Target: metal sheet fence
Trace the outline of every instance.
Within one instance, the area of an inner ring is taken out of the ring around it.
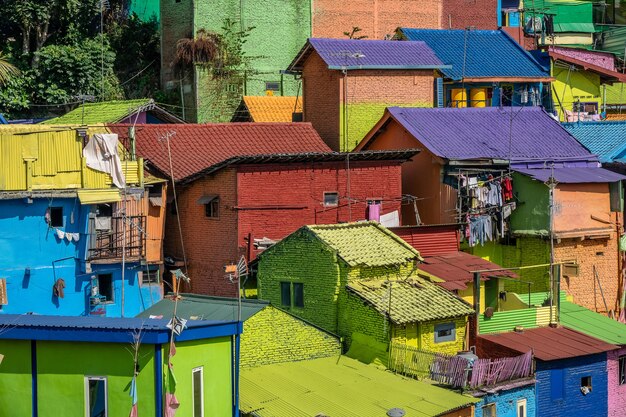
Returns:
[[[471,365],[468,359],[461,356],[425,351],[414,347],[392,342],[390,346],[389,363],[389,369],[399,373],[419,379],[427,378],[442,384],[449,385],[456,388],[468,388],[472,389],[494,385],[501,382],[510,381],[531,376],[533,372],[533,357],[531,352],[515,357],[496,359],[477,359]]]

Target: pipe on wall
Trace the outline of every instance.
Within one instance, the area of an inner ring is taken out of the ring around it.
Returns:
[[[155,344],[154,360],[155,382],[155,417],[162,417],[163,413],[163,388],[162,355],[162,344]]]

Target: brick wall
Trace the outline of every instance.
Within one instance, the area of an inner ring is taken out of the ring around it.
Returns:
[[[197,180],[187,187],[177,187],[180,219],[188,265],[189,276],[192,282],[191,289],[194,293],[223,296],[236,296],[236,285],[231,283],[224,276],[224,265],[237,261],[237,221],[235,209],[236,203],[236,173],[234,167],[220,171],[214,175]],[[166,224],[165,253],[182,258],[182,253],[176,216],[172,214],[169,206]],[[198,204],[198,199],[205,195],[219,195],[219,219],[205,217],[205,205]]]
[[[439,27],[441,5],[441,0],[353,0],[347,1],[325,0],[313,0],[313,37],[319,37],[344,38],[343,32],[350,32],[355,25],[363,30],[356,35],[366,36],[370,39],[382,39],[387,35],[392,35],[397,27],[401,26],[408,27],[435,28]]]
[[[346,351],[350,347],[354,332],[371,337],[375,341],[387,344],[389,342],[390,328],[391,325],[385,317],[373,308],[365,303],[362,298],[346,291],[342,291],[339,295],[339,321],[338,334],[344,339],[344,344]]]
[[[427,351],[445,353],[454,355],[461,351],[465,350],[465,338],[467,321],[467,317],[462,317],[458,318],[455,318],[425,322],[419,324],[420,338],[420,348]],[[449,323],[454,321],[455,325],[455,340],[450,342],[442,342],[436,343],[434,329],[437,324],[445,323]]]
[[[482,407],[491,403],[496,403],[496,412],[498,416],[513,417],[517,417],[517,405],[520,400],[526,400],[526,417],[536,417],[535,384],[525,386],[486,394],[481,398],[481,402],[476,404],[476,408],[475,417],[488,417],[483,412]]]
[[[603,291],[609,310],[615,309],[618,296],[618,237],[614,231],[609,239],[588,239],[584,240],[574,239],[564,239],[559,243],[555,241],[555,261],[575,261],[579,266],[578,276],[563,277],[561,281],[561,290],[572,296],[574,302],[592,310],[603,313],[607,313],[602,296]],[[596,271],[601,285],[599,285],[594,275],[594,266]]]
[[[331,356],[339,356],[341,352],[341,344],[338,338],[288,314],[272,306],[268,306],[244,322],[244,330],[241,342],[241,354],[240,363],[242,367],[260,366],[269,364],[313,359]]]
[[[473,25],[476,29],[497,29],[497,0],[442,0],[442,7],[441,28],[446,29],[464,29]]]
[[[623,348],[613,351],[607,353],[607,369],[609,394],[608,399],[608,417],[622,417],[626,408],[626,384],[619,384],[619,372],[618,368],[619,362],[619,357],[626,355],[626,347],[621,347]]]

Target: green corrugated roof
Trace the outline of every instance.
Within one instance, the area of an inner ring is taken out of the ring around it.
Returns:
[[[576,304],[568,301],[561,301],[561,313],[560,318],[561,322],[564,326],[612,344],[621,345],[626,345],[626,325]]]
[[[204,296],[191,294],[181,294],[182,298],[178,301],[177,312],[177,316],[182,318],[189,319],[193,317],[198,320],[221,321],[226,321],[237,320],[237,298],[228,298]],[[162,316],[165,318],[172,317],[174,308],[174,302],[171,298],[166,297],[138,315],[137,317],[147,318],[151,316]],[[257,300],[241,300],[241,313],[242,321],[246,320],[264,308],[268,306],[268,302]]]
[[[452,293],[429,281],[414,276],[409,278],[395,281],[377,280],[366,280],[350,282],[346,288],[371,304],[376,310],[385,315],[389,314],[391,321],[400,324],[415,322],[419,322],[463,316],[471,314],[475,311],[465,302],[457,297]]]
[[[607,85],[606,88],[606,101],[607,105],[615,105],[626,104],[626,83],[616,83],[611,86]]]
[[[296,362],[276,364],[241,370],[240,384],[240,409],[244,412],[260,417],[326,416],[339,417],[372,417],[385,416],[387,411],[392,408],[401,408],[405,410],[407,417],[414,416],[424,417],[437,416],[448,411],[465,407],[478,402],[475,398],[429,384],[428,382],[409,379],[347,357],[343,356]]]
[[[119,122],[136,112],[141,107],[145,105],[154,104],[153,99],[138,99],[134,100],[128,100],[110,101],[94,103],[84,103],[84,119],[83,116],[83,107],[82,105],[62,116],[45,121],[41,124],[76,124],[80,125],[84,124],[105,123],[114,123]]]
[[[360,265],[373,266],[400,265],[421,258],[418,251],[379,223],[371,221],[372,222],[363,222],[329,225],[318,225],[305,227],[335,251],[349,266],[356,266]]]

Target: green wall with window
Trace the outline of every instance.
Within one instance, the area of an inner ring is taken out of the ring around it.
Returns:
[[[0,364],[0,417],[25,416],[32,416],[31,375],[31,358],[30,341],[14,340],[0,340],[0,354],[5,356]]]

